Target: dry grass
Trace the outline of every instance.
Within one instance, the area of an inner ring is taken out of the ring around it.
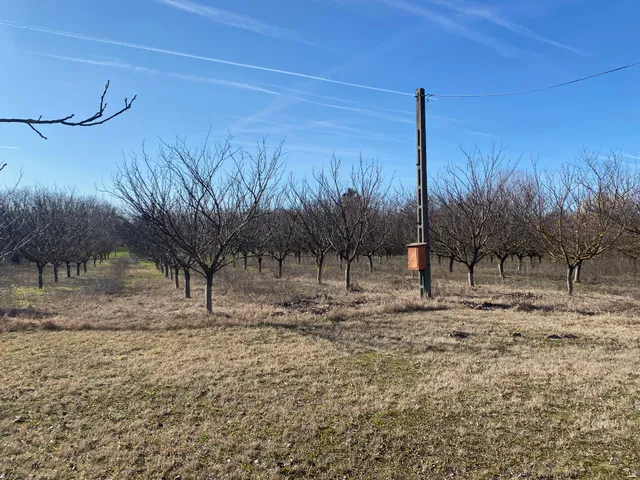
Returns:
[[[475,291],[464,287],[462,270],[451,276],[435,268],[436,298],[424,302],[416,298],[416,281],[408,275],[400,258],[379,267],[381,272],[367,273],[362,262],[354,273],[363,293],[343,293],[337,265],[329,265],[324,286],[314,286],[312,265],[287,264],[286,278],[276,281],[268,271],[261,276],[232,267],[216,279],[216,315],[203,315],[201,281],[194,282],[194,299],[186,300],[151,266],[122,258],[41,292],[33,289],[35,273],[22,267],[0,266],[0,420],[0,478],[169,478],[630,478],[640,475],[640,344],[638,286],[621,275],[624,265],[608,264],[585,266],[585,281],[571,300],[562,293],[562,271],[546,264],[519,275],[510,268],[510,277],[502,285],[488,264],[476,275],[481,284]]]

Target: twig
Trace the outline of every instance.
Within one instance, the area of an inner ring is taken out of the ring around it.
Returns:
[[[136,99],[137,95],[133,97],[130,101],[126,98],[124,100],[124,107],[110,116],[103,118],[106,109],[108,104],[104,101],[110,85],[108,80],[101,95],[98,111],[91,116],[77,122],[71,121],[74,117],[74,113],[65,117],[55,119],[43,120],[41,115],[38,119],[26,118],[28,119],[14,118],[0,118],[0,123],[19,123],[26,124],[42,138],[47,139],[34,125],[51,125],[56,124],[68,126],[77,126],[88,127],[103,124],[129,110]]]

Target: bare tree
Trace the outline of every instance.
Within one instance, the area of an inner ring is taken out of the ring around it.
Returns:
[[[415,234],[417,226],[417,200],[414,191],[400,187],[395,198],[390,220],[389,232],[383,245],[384,252],[389,259],[393,255],[406,255],[406,245],[415,241]]]
[[[634,277],[638,275],[638,260],[640,257],[640,236],[627,232],[625,232],[620,238],[617,243],[615,249],[627,258],[631,260],[632,264],[633,272]]]
[[[292,182],[289,189],[291,193],[290,198],[301,233],[300,235],[302,244],[314,259],[317,271],[316,280],[318,284],[322,284],[322,279],[325,257],[332,247],[332,242],[327,227],[330,223],[326,216],[331,209],[328,205],[324,205],[327,201],[319,190],[319,184],[315,182],[312,184],[306,181],[299,184]]]
[[[280,175],[282,150],[281,145],[270,152],[264,140],[258,144],[255,153],[233,148],[230,139],[209,148],[208,144],[201,148],[190,148],[183,139],[170,144],[165,143],[155,160],[143,151],[141,156],[133,155],[131,159],[123,162],[114,178],[113,194],[122,201],[129,216],[145,222],[173,244],[175,248],[192,261],[194,270],[206,279],[205,301],[207,313],[213,311],[212,299],[214,274],[232,262],[235,241],[266,211],[262,206],[271,204]]]
[[[582,152],[576,162],[564,164],[558,174],[536,170],[532,186],[535,196],[529,220],[534,227],[539,242],[545,254],[554,261],[564,263],[566,267],[567,292],[570,296],[573,292],[575,271],[586,261],[600,255],[612,247],[625,231],[627,222],[623,215],[627,200],[631,192],[628,173],[623,169],[619,157],[613,153],[603,160],[596,153]]]
[[[394,224],[394,210],[396,206],[396,199],[384,199],[378,207],[370,212],[369,221],[374,228],[369,228],[363,239],[361,247],[362,255],[366,256],[368,260],[369,271],[374,272],[374,264],[373,257],[382,250],[391,235]]]
[[[271,238],[274,233],[274,226],[268,217],[270,211],[265,208],[252,224],[252,228],[247,230],[240,238],[240,242],[237,241],[236,244],[246,244],[246,245],[251,256],[257,259],[258,273],[261,274],[263,269],[263,258],[268,255],[271,242]]]
[[[38,270],[38,288],[42,290],[44,285],[43,278],[44,268],[51,260],[59,246],[60,238],[53,234],[50,228],[54,215],[51,210],[54,206],[50,201],[48,193],[45,189],[40,188],[32,190],[24,190],[20,192],[15,200],[21,216],[21,222],[18,237],[29,236],[29,240],[18,249],[21,255],[29,261],[35,264]]]
[[[503,151],[494,148],[487,156],[476,149],[473,153],[463,151],[467,161],[462,165],[449,164],[444,173],[432,181],[431,198],[433,214],[431,223],[432,243],[437,251],[447,253],[455,260],[467,266],[469,286],[475,287],[474,268],[482,258],[491,253],[500,238],[503,222],[510,212],[505,208],[506,200],[507,184],[514,168],[507,162],[503,162]]]
[[[0,191],[0,262],[9,254],[13,252],[21,246],[28,240],[29,236],[28,232],[25,232],[20,228],[22,219],[20,206],[16,201],[17,184],[16,186]]]
[[[294,211],[280,206],[270,213],[266,220],[271,225],[272,233],[269,238],[268,245],[268,250],[270,255],[278,264],[277,278],[281,278],[283,273],[283,267],[284,261],[288,255],[292,253],[299,241],[300,232]]]
[[[105,113],[107,106],[105,102],[105,98],[111,82],[107,81],[100,99],[100,103],[98,109],[93,115],[81,120],[74,120],[75,115],[71,114],[63,117],[50,119],[43,119],[41,115],[37,118],[0,118],[0,123],[13,123],[26,124],[43,139],[48,139],[35,127],[43,125],[61,125],[75,127],[89,127],[103,124],[125,112],[130,109],[137,96],[134,96],[130,101],[125,97],[123,108],[110,115],[105,118]]]
[[[364,240],[371,232],[379,227],[374,220],[374,213],[379,211],[389,190],[389,183],[384,180],[381,166],[376,160],[366,164],[362,159],[352,168],[349,176],[345,180],[340,173],[340,161],[333,156],[330,163],[329,173],[322,171],[314,175],[316,186],[310,191],[317,196],[316,200],[318,205],[322,210],[321,218],[324,223],[323,227],[328,233],[333,248],[345,262],[345,287],[348,291],[351,287],[351,265],[361,251]]]
[[[498,271],[501,279],[505,279],[504,264],[507,258],[514,255],[518,257],[518,270],[521,270],[521,263],[524,256],[533,255],[537,250],[534,233],[531,226],[526,219],[526,214],[531,208],[531,204],[533,200],[531,191],[527,189],[527,181],[522,182],[519,177],[512,178],[505,186],[504,194],[501,199],[501,208],[505,213],[499,217],[499,234],[492,239],[490,246],[491,254],[498,258]]]

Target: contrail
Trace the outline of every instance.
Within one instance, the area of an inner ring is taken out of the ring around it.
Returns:
[[[225,60],[159,48],[102,38],[83,35],[70,32],[49,29],[35,26],[4,21],[0,20],[0,25],[28,30],[60,36],[93,42],[113,45],[146,51],[187,58],[255,70],[268,72],[297,77],[352,87],[369,90],[399,95],[414,96],[414,94],[387,89],[346,82],[300,73],[290,71],[247,64]]]

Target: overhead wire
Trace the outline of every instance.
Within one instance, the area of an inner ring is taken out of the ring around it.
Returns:
[[[501,93],[475,94],[428,94],[425,96],[432,98],[471,98],[494,97],[502,97],[522,95],[532,93],[558,88],[577,83],[613,73],[640,65],[640,61],[639,61],[609,70],[584,77],[561,83],[533,89],[513,92]]]

